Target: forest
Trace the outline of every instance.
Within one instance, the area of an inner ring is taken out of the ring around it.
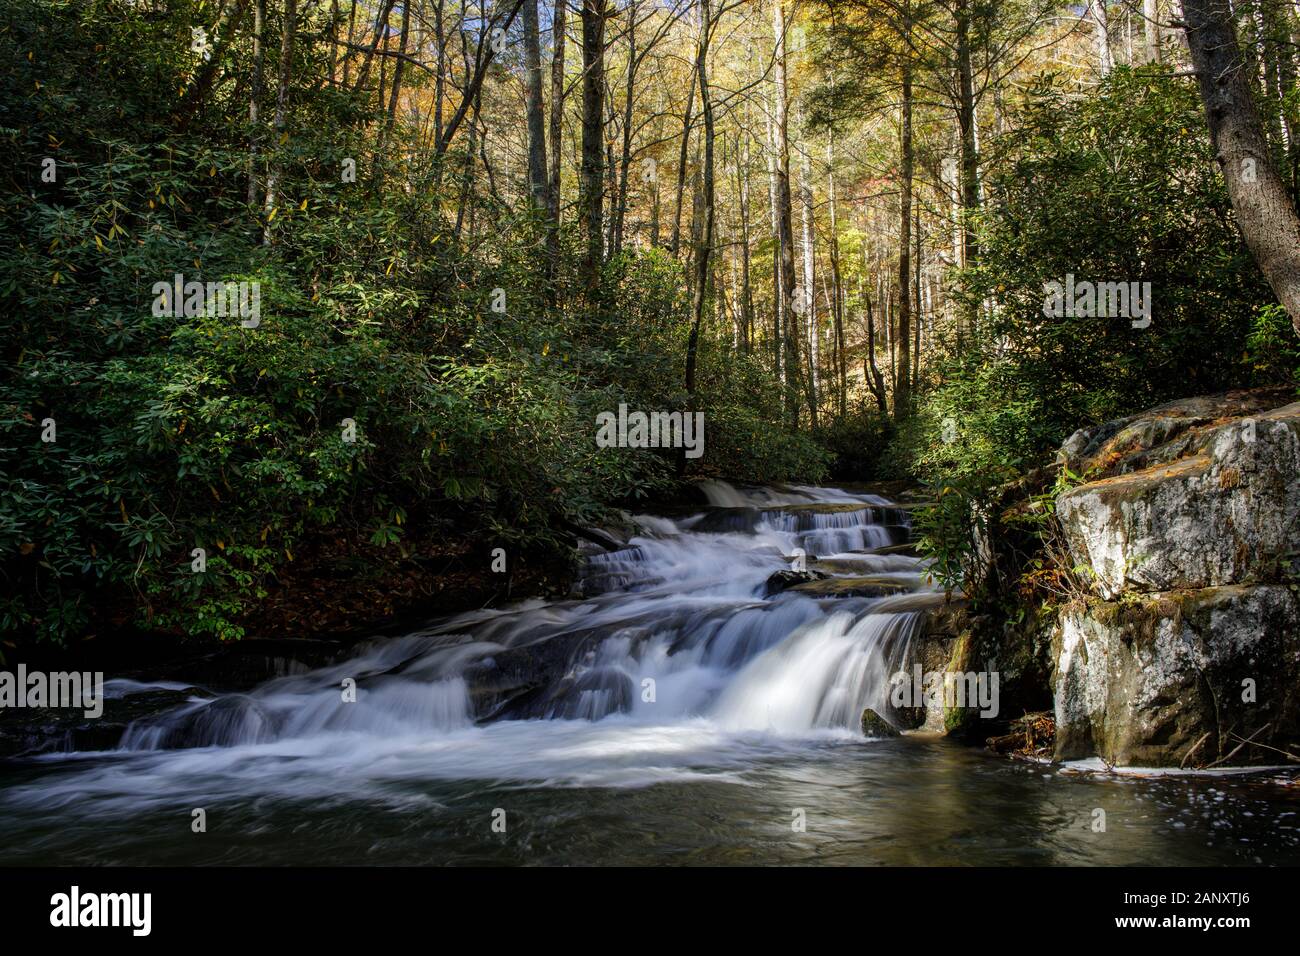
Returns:
[[[6,650],[127,630],[230,641],[262,629],[327,628],[428,589],[437,576],[482,579],[499,548],[526,592],[570,553],[577,530],[706,477],[753,483],[908,480],[930,488],[922,547],[949,588],[962,583],[971,527],[997,487],[1044,462],[1073,430],[1181,396],[1298,381],[1300,10],[1291,0],[1091,0],[484,0],[3,0],[0,144],[8,176],[0,201],[3,375],[0,379],[0,624]],[[596,441],[597,423],[621,408],[703,416],[703,454]]]

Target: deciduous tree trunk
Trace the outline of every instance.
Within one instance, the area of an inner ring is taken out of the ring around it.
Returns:
[[[803,130],[802,114],[798,113],[798,124],[801,130],[798,150],[800,161],[800,186],[799,190],[802,234],[802,296],[799,304],[802,308],[808,349],[808,404],[812,429],[818,428],[818,416],[820,385],[819,375],[820,347],[815,290],[815,229],[811,163]]]
[[[1114,62],[1109,36],[1109,26],[1105,0],[1092,0],[1089,10],[1089,14],[1094,23],[1098,53],[1099,68],[1103,77],[1107,76],[1112,70]]]
[[[582,269],[584,286],[589,295],[596,293],[603,263],[604,91],[604,46],[605,0],[583,0],[582,14],[583,102],[579,213],[580,223],[586,243]]]
[[[539,214],[545,214],[550,208],[543,109],[538,12],[538,0],[524,0],[522,11],[526,80],[525,90],[528,144],[528,178],[530,194],[534,209]]]
[[[1158,63],[1162,61],[1161,38],[1161,28],[1159,22],[1158,0],[1143,0],[1143,18],[1146,61]]]
[[[774,63],[774,115],[773,122],[777,208],[779,271],[779,306],[784,334],[784,365],[786,373],[786,411],[793,428],[798,426],[801,370],[798,324],[794,317],[793,299],[795,283],[792,201],[789,166],[788,123],[788,95],[786,73],[785,19],[782,0],[773,0],[773,19],[775,44]]]
[[[909,413],[911,392],[908,372],[910,363],[910,335],[911,233],[913,178],[913,93],[912,62],[905,60],[902,67],[900,195],[900,225],[898,283],[899,289],[897,343],[899,373],[895,376],[894,417],[901,420]]]
[[[264,210],[263,243],[269,245],[271,241],[271,219],[277,207],[279,185],[282,173],[281,143],[287,118],[288,92],[292,67],[292,55],[296,31],[297,9],[297,0],[286,0],[284,25],[282,32],[276,106],[273,122],[274,142],[273,147],[276,151],[268,176]]]
[[[256,208],[258,204],[258,188],[257,159],[261,141],[260,118],[260,101],[263,94],[264,54],[264,36],[266,0],[254,0],[254,23],[252,43],[252,76],[249,106],[249,121],[250,127],[247,200],[250,207]]]
[[[1227,0],[1183,0],[1185,30],[1216,154],[1244,238],[1262,272],[1300,334],[1300,218],[1273,163],[1238,45]]]

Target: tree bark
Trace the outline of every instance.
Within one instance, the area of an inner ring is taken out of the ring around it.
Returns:
[[[288,94],[292,65],[292,56],[296,30],[297,0],[285,0],[285,18],[282,32],[276,106],[273,122],[275,156],[268,174],[264,212],[263,243],[269,245],[271,241],[271,227],[270,220],[277,207],[278,193],[283,167],[280,155],[281,140],[286,123]]]
[[[960,262],[963,266],[973,265],[978,260],[978,244],[974,226],[974,217],[980,207],[979,166],[976,123],[976,111],[970,37],[970,0],[958,0],[957,12],[958,114],[960,141],[959,189],[962,211],[961,233],[962,237],[962,254]]]
[[[550,290],[550,300],[553,305],[557,296],[555,280],[560,258],[561,161],[565,89],[565,74],[566,20],[567,0],[555,0],[553,12],[551,80],[549,173],[547,194],[548,208],[548,283]]]
[[[264,35],[266,0],[254,0],[254,26],[252,42],[252,78],[249,105],[249,122],[250,126],[249,143],[248,178],[247,201],[250,207],[258,207],[258,181],[256,164],[261,139],[260,122],[260,100],[263,94],[264,50]]]
[[[750,224],[750,175],[749,164],[750,158],[748,133],[737,134],[737,194],[739,198],[741,276],[741,309],[745,348],[747,352],[752,349],[754,333],[754,308],[751,277],[751,260],[749,244]]]
[[[1143,0],[1143,14],[1145,49],[1147,62],[1158,63],[1162,61],[1161,32],[1157,0]]]
[[[675,257],[680,249],[681,219],[687,174],[690,136],[693,120],[693,110],[697,75],[693,69],[690,77],[684,113],[677,171],[673,226],[669,248]]]
[[[697,73],[703,123],[703,159],[701,173],[702,220],[695,252],[695,274],[691,330],[689,334],[686,358],[685,385],[691,408],[694,404],[699,336],[709,287],[709,278],[714,227],[715,182],[714,177],[714,118],[709,91],[707,67],[709,40],[712,27],[709,0],[700,0],[700,37],[697,48],[695,69]],[[685,462],[684,449],[680,461]]]
[[[905,60],[902,66],[900,197],[900,227],[898,281],[899,290],[897,344],[899,373],[895,376],[894,416],[901,421],[910,411],[910,316],[912,195],[914,170],[913,141],[913,95],[912,62]],[[903,26],[909,34],[908,24]]]
[[[1099,69],[1103,77],[1108,76],[1114,65],[1113,55],[1109,38],[1109,27],[1106,6],[1106,0],[1092,0],[1089,10],[1090,15],[1094,22],[1098,54]]]
[[[580,225],[585,239],[585,250],[582,270],[584,286],[589,297],[597,292],[603,263],[604,89],[604,46],[605,0],[583,0],[582,12],[583,102],[579,212]]]
[[[786,375],[783,361],[782,306],[784,299],[782,288],[781,245],[779,218],[779,195],[776,156],[776,138],[774,130],[774,109],[765,109],[765,123],[767,138],[765,154],[768,170],[770,225],[770,235],[774,252],[773,257],[773,287],[774,293],[772,319],[772,334],[773,364],[776,376],[785,387]]]
[[[795,276],[792,201],[789,164],[788,123],[788,97],[786,71],[784,0],[776,0],[773,4],[773,25],[775,42],[774,67],[775,108],[773,126],[775,149],[779,267],[779,306],[784,334],[784,363],[786,378],[786,411],[792,427],[798,427],[801,369],[798,324],[794,319],[794,300]]]
[[[808,347],[808,402],[811,428],[818,428],[820,345],[815,290],[815,230],[811,164],[803,129],[802,114],[799,112],[797,121],[801,129],[798,150],[800,162],[800,180],[799,189],[802,236],[802,304]]]
[[[530,195],[536,214],[545,215],[549,209],[545,131],[544,126],[538,9],[538,0],[524,0],[522,15],[526,77],[526,103],[528,146],[528,178]]]
[[[827,138],[828,182],[830,225],[830,255],[832,294],[831,308],[834,324],[836,367],[838,378],[838,411],[841,418],[846,415],[847,389],[847,365],[843,315],[844,294],[842,281],[838,235],[837,203],[833,141],[833,129]]]
[[[1263,274],[1300,334],[1300,218],[1273,163],[1261,120],[1255,107],[1227,0],[1183,0],[1185,30],[1217,159],[1222,170],[1242,235]]]
[[[376,155],[377,160],[387,144],[394,128],[404,72],[410,22],[410,0],[403,5],[398,54],[394,68],[393,86],[389,98],[386,122],[377,146]],[[380,162],[375,162],[376,179],[379,174]]]

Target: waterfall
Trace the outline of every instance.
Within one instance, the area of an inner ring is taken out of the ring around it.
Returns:
[[[864,706],[888,715],[889,676],[903,665],[927,609],[943,597],[926,582],[924,562],[894,547],[910,540],[907,513],[884,498],[839,489],[798,486],[746,489],[715,481],[702,486],[710,505],[683,517],[628,515],[636,531],[620,550],[587,556],[575,600],[536,601],[441,619],[402,637],[369,640],[338,664],[268,682],[244,694],[197,694],[181,707],[131,723],[115,752],[81,772],[10,793],[11,799],[59,803],[94,798],[101,809],[131,811],[179,792],[207,799],[272,794],[313,799],[345,793],[377,800],[412,800],[411,781],[435,779],[540,780],[554,786],[641,786],[668,780],[724,779],[757,755],[790,752],[817,740],[861,740],[860,717]],[[800,552],[822,579],[778,589],[768,581]],[[118,681],[114,693],[131,693],[140,686]]]
[[[529,602],[516,608],[461,615],[405,637],[369,644],[344,663],[267,683],[250,693],[195,700],[176,711],[131,725],[120,744],[125,751],[248,745],[334,733],[376,736],[435,736],[494,721],[537,719],[598,721],[618,714],[635,724],[708,718],[725,728],[798,734],[819,729],[854,730],[864,707],[885,710],[889,674],[896,670],[920,621],[920,612],[894,597],[838,597],[790,590],[767,597],[767,580],[800,548],[833,579],[869,576],[911,593],[926,592],[920,560],[872,551],[907,539],[907,515],[879,496],[800,486],[745,490],[715,480],[702,486],[712,508],[678,520],[631,515],[639,530],[621,550],[589,556],[581,578],[586,600],[553,603]],[[343,691],[349,681],[355,684],[355,700]]]

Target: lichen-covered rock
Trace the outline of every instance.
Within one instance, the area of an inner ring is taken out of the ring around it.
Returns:
[[[1243,740],[1300,754],[1300,601],[1288,586],[1233,586],[1143,596],[1118,603],[1095,602],[1063,612],[1053,641],[1057,760],[1098,756],[1115,766],[1204,766],[1229,755]],[[1286,763],[1286,758],[1261,746],[1244,746],[1227,763]]]
[[[1287,556],[1300,551],[1300,403],[1259,411],[1259,393],[1240,393],[1235,406],[1224,396],[1179,403],[1101,427],[1091,439],[1076,433],[1061,452],[1070,470],[1102,476],[1061,494],[1056,509],[1075,565],[1088,567],[1098,594],[1111,601],[1126,591],[1150,592],[1211,587],[1250,581],[1277,581]]]
[[[1062,447],[1058,459],[1086,482],[1059,495],[1056,509],[1073,567],[1082,567],[1086,585],[1102,599],[1079,602],[1061,614],[1051,642],[1059,760],[1098,755],[1112,764],[1154,766],[1286,762],[1285,752],[1300,753],[1300,557],[1300,408],[1291,389],[1263,389],[1183,400],[1074,434]]]

